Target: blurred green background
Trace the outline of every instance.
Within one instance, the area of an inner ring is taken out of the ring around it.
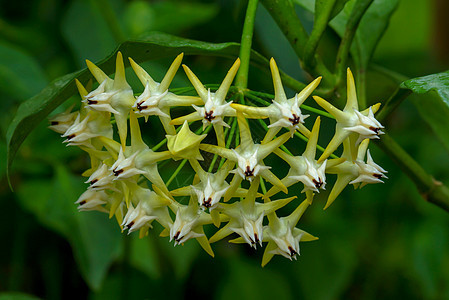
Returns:
[[[414,186],[383,152],[372,146],[374,160],[387,170],[389,179],[382,185],[370,185],[355,191],[348,187],[329,210],[322,211],[328,193],[321,193],[300,221],[299,227],[319,237],[318,241],[301,244],[301,257],[293,263],[278,255],[264,268],[260,267],[263,250],[254,251],[245,245],[233,245],[224,240],[213,245],[216,257],[211,259],[193,240],[176,248],[165,238],[158,238],[159,227],[151,231],[149,237],[139,240],[136,234],[122,235],[116,222],[97,212],[78,213],[74,203],[86,187],[80,174],[88,167],[88,158],[80,150],[64,146],[57,134],[47,129],[45,121],[38,125],[21,148],[15,160],[11,177],[15,192],[10,192],[5,174],[5,133],[19,104],[35,94],[57,77],[84,68],[84,59],[98,61],[111,53],[121,39],[130,39],[153,30],[211,42],[239,42],[247,2],[236,0],[196,1],[165,1],[85,0],[63,1],[52,0],[14,1],[0,0],[0,153],[2,157],[0,168],[0,299],[35,299],[31,295],[45,299],[165,299],[169,298],[260,299],[374,299],[379,298],[424,299],[449,299],[449,218],[447,213],[423,200]],[[409,77],[416,77],[449,69],[449,30],[446,1],[402,0],[393,15],[390,24],[373,57],[373,62]],[[425,97],[410,96],[386,122],[387,131],[432,175],[449,184],[449,154],[423,120],[413,102],[425,101]],[[258,7],[253,48],[269,57],[274,56],[280,68],[299,80],[307,81],[290,46],[263,6]],[[221,58],[190,56],[183,61],[209,83],[220,83],[232,61]],[[368,70],[368,100],[386,100],[395,86],[376,70]],[[250,89],[272,92],[270,74],[250,69]],[[320,49],[333,60],[340,38],[331,30],[327,31]],[[172,58],[146,62],[144,67],[159,81]],[[309,31],[313,23],[313,15],[298,6],[297,11]],[[188,81],[183,72],[178,72],[173,86],[188,86]],[[114,26],[107,22],[110,17],[118,19]],[[137,78],[129,76],[131,83],[136,84]],[[329,174],[330,183],[336,179]]]

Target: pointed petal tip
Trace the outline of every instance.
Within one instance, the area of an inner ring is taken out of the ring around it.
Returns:
[[[325,207],[322,209],[325,210],[329,207],[330,207],[332,203],[333,203],[335,199],[328,199],[328,201],[326,203]]]

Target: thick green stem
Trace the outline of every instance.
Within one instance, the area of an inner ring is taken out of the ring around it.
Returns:
[[[236,76],[236,80],[235,84],[239,89],[241,91],[247,88],[249,67],[251,50],[254,27],[255,18],[258,2],[258,0],[249,0],[245,18],[241,40],[240,52],[239,56],[241,61],[239,70]]]
[[[296,13],[294,5],[290,0],[263,0],[261,1],[286,37],[293,48],[298,57],[303,61],[304,47],[307,43],[308,39],[308,35],[303,26]],[[324,81],[330,84],[327,85],[333,86],[334,76],[323,63],[319,57],[316,57],[316,65],[311,69],[306,69],[309,73],[315,77],[322,75]]]
[[[345,75],[344,69],[345,70],[347,66],[347,61],[351,45],[357,29],[362,18],[366,11],[373,1],[374,0],[357,0],[352,10],[349,18],[347,22],[345,31],[337,54],[336,67],[337,81],[337,85],[341,85],[344,81]]]
[[[328,1],[320,15],[318,16],[315,10],[315,19],[313,28],[304,50],[304,54],[303,59],[304,63],[307,68],[313,68],[316,64],[315,53],[322,36],[326,28],[335,5],[336,0],[328,0]]]
[[[401,169],[414,183],[423,198],[427,201],[438,206],[443,209],[449,212],[449,189],[440,182],[436,180],[421,167],[408,153],[387,134],[379,140],[375,141],[378,146],[389,156],[390,156]]]

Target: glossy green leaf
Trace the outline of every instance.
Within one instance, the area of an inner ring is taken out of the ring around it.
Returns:
[[[444,146],[449,150],[449,71],[411,79],[406,81],[401,84],[401,88],[409,89],[414,93],[420,95],[419,97],[413,97],[411,98],[423,119],[427,122]]]
[[[90,287],[95,290],[100,288],[109,267],[122,251],[120,231],[114,220],[108,220],[105,215],[95,212],[78,212],[74,203],[85,188],[78,178],[74,178],[63,166],[56,166],[56,177],[50,185],[47,180],[35,180],[22,183],[18,192],[18,198],[23,207],[36,216],[39,222],[62,235],[70,242],[81,273]]]
[[[235,43],[226,43],[216,44],[185,39],[161,33],[154,32],[139,40],[125,42],[120,45],[113,54],[98,63],[98,66],[108,74],[113,73],[115,68],[115,55],[117,51],[121,51],[125,57],[131,57],[138,63],[148,60],[166,57],[173,57],[182,52],[188,55],[210,55],[228,57],[233,59],[238,56],[239,50],[239,44]],[[7,134],[7,145],[8,149],[7,170],[9,171],[12,161],[20,145],[37,124],[47,117],[52,111],[71,96],[77,94],[75,83],[76,78],[85,83],[92,77],[86,68],[84,70],[69,74],[55,80],[37,95],[29,99],[20,106],[15,117],[9,127]],[[268,60],[256,52],[252,52],[252,62],[257,65],[264,66],[267,70]]]

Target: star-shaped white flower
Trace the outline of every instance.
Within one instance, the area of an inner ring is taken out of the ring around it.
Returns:
[[[113,180],[126,179],[131,177],[135,175],[143,174],[146,172],[135,167],[135,162],[136,157],[140,153],[136,152],[129,156],[130,157],[125,157],[122,146],[120,147],[120,151],[117,159],[110,169],[115,177]]]
[[[58,133],[63,134],[68,130],[68,128],[72,126],[79,113],[70,111],[73,109],[74,105],[70,107],[65,111],[61,113],[55,115],[49,118],[50,126],[48,126],[48,128]]]
[[[94,90],[85,96],[82,102],[86,104],[88,108],[98,111],[103,111],[112,113],[117,114],[121,114],[111,106],[111,102],[114,95],[118,93],[118,90],[114,90],[106,93],[105,89],[107,82],[106,78],[98,87],[98,88]]]
[[[136,113],[144,116],[147,118],[151,115],[156,115],[161,117],[170,118],[168,114],[162,111],[159,107],[161,100],[168,94],[168,89],[161,93],[151,92],[150,84],[147,82],[143,93],[137,98],[133,108],[137,110]]]
[[[113,113],[115,117],[121,144],[124,147],[126,143],[128,114],[131,109],[135,99],[130,85],[127,83],[125,75],[125,69],[121,52],[118,52],[116,59],[116,70],[114,80],[110,78],[99,68],[94,64],[88,60],[85,60],[90,71],[100,85],[98,88],[83,97],[87,107],[93,110]]]
[[[319,159],[319,163],[323,161],[333,153],[343,141],[349,137],[351,140],[350,146],[353,148],[352,152],[355,156],[357,146],[364,138],[374,139],[378,139],[380,134],[384,133],[380,130],[384,128],[374,117],[374,113],[380,108],[380,103],[376,104],[361,112],[359,111],[355,85],[353,75],[349,68],[347,70],[347,102],[343,110],[338,109],[325,100],[317,96],[312,97],[318,104],[332,115],[334,116],[337,122],[334,136]],[[356,159],[352,156],[352,160]]]
[[[205,188],[197,186],[192,185],[191,188],[193,189],[197,196],[198,201],[202,208],[209,208],[210,211],[214,209],[217,205],[229,187],[229,185],[224,181],[220,183],[222,183],[220,187],[214,187],[212,183],[216,182],[211,182],[211,178],[208,178]]]
[[[152,220],[156,220],[164,227],[168,229],[172,221],[168,210],[168,206],[171,202],[170,200],[160,196],[153,191],[134,184],[130,184],[129,187],[131,190],[132,198],[128,207],[128,210],[121,225],[123,229],[127,229],[129,234],[134,231],[141,230],[141,236],[145,234],[151,226]]]
[[[94,131],[87,125],[90,120],[90,115],[88,115],[81,120],[81,114],[78,112],[77,116],[73,124],[67,130],[62,136],[67,139],[62,142],[67,143],[67,146],[84,146],[88,147],[93,148],[92,143],[91,145],[90,139],[100,136],[100,134]]]
[[[293,259],[297,260],[297,255],[300,255],[299,241],[312,241],[319,238],[313,236],[306,232],[296,227],[299,220],[307,208],[310,204],[309,200],[306,199],[297,207],[293,213],[286,217],[278,218],[275,212],[268,214],[269,225],[264,227],[264,242],[268,242],[262,260],[262,266],[265,266],[272,258],[276,254],[281,255],[291,260]]]
[[[312,82],[299,93],[295,94],[293,98],[287,99],[282,83],[277,65],[273,57],[270,61],[270,66],[273,80],[275,95],[272,104],[267,107],[261,107],[249,106],[238,104],[232,104],[231,107],[246,114],[249,118],[269,118],[270,120],[269,130],[261,144],[271,141],[281,129],[285,128],[289,129],[292,137],[296,130],[300,131],[304,135],[308,138],[310,131],[303,125],[304,121],[309,115],[303,115],[301,111],[300,107],[320,83],[322,77],[319,77]]]
[[[345,129],[359,134],[359,138],[356,143],[358,144],[365,139],[379,139],[379,135],[384,134],[380,129],[385,128],[380,123],[380,122],[375,119],[373,111],[371,105],[368,110],[368,115],[366,116],[359,112],[360,111],[354,110],[354,111],[357,116],[358,120],[357,125],[350,127],[345,127]]]
[[[85,183],[89,183],[89,189],[100,190],[110,189],[114,189],[113,185],[113,181],[115,178],[109,167],[106,164],[102,163],[91,175]]]
[[[260,146],[259,144],[255,144],[253,148],[256,150],[250,151],[237,151],[239,150],[244,150],[238,147],[237,150],[231,149],[233,152],[237,161],[237,166],[238,166],[236,170],[230,172],[238,174],[242,177],[240,178],[251,181],[257,176],[258,176],[261,171],[268,170],[272,167],[266,166],[261,164],[258,157],[258,150]]]
[[[352,162],[351,157],[354,155],[351,153],[352,149],[349,139],[343,142],[343,149],[344,149],[342,157],[347,158],[347,160],[341,164],[328,169],[327,172],[333,174],[337,174],[337,179],[332,189],[326,204],[325,209],[329,207],[348,184],[353,184],[355,188],[359,187],[360,188],[371,183],[383,183],[382,178],[388,178],[383,174],[388,172],[374,162],[368,149],[369,139],[365,139],[359,146],[356,160]],[[365,155],[367,156],[367,162],[364,161]]]
[[[78,211],[90,211],[94,210],[102,212],[109,212],[102,206],[108,202],[108,195],[103,191],[97,191],[88,189],[88,190],[83,193],[75,203],[79,205],[78,207]]]
[[[167,197],[172,198],[164,182],[159,173],[157,163],[166,159],[170,159],[172,155],[170,151],[154,152],[143,142],[137,116],[134,112],[130,112],[130,125],[131,145],[124,147],[117,142],[111,139],[105,138],[100,139],[105,147],[114,159],[114,163],[110,169],[115,177],[114,181],[120,180],[123,184],[127,184],[129,180],[134,181],[138,179],[135,175],[141,174],[147,178],[152,183],[160,189]],[[126,178],[125,182],[121,181]]]
[[[232,101],[222,104],[216,102],[216,97],[212,97],[211,94],[210,89],[208,89],[208,97],[203,107],[199,107],[195,105],[192,105],[194,109],[198,112],[199,115],[203,116],[202,120],[203,126],[203,130],[210,124],[215,124],[220,125],[226,127],[231,127],[226,123],[224,122],[222,117],[225,113],[225,111],[229,111]]]
[[[220,229],[215,235],[211,237],[210,242],[212,243],[222,239],[234,232],[240,235],[240,237],[229,242],[242,243],[247,243],[252,247],[256,248],[257,243],[258,244],[262,245],[263,235],[263,222],[264,216],[271,213],[287,204],[296,197],[282,199],[267,203],[260,203],[256,202],[257,191],[259,186],[260,178],[258,177],[253,180],[246,196],[242,201],[238,201],[231,204],[220,203],[217,210],[221,210],[222,214],[229,216],[230,220],[227,225]]]
[[[336,165],[344,161],[345,159],[339,159],[325,160],[324,162],[318,163],[315,158],[321,118],[317,117],[304,152],[301,156],[292,156],[279,149],[275,149],[274,153],[288,163],[290,167],[289,171],[286,177],[281,180],[283,184],[287,187],[294,185],[299,181],[304,184],[304,188],[301,192],[306,192],[309,199],[311,201],[313,197],[313,192],[319,192],[320,189],[325,189],[326,181],[325,171],[327,167]],[[271,197],[281,190],[277,187],[273,186],[263,197]]]
[[[199,207],[197,201],[191,196],[188,205],[182,205],[175,201],[174,200],[169,208],[177,214],[174,223],[170,227],[169,235],[170,237],[170,241],[174,240],[174,246],[184,243],[190,239],[195,238],[206,252],[213,257],[214,255],[209,242],[204,232],[203,226],[209,224],[213,223],[211,216]],[[220,215],[220,219],[227,220],[227,219]]]
[[[175,95],[168,90],[171,83],[183,59],[183,52],[175,58],[169,69],[160,83],[156,82],[146,71],[133,60],[129,58],[132,68],[145,88],[143,92],[135,101],[133,107],[138,115],[144,116],[146,121],[151,114],[158,116],[165,130],[166,134],[175,135],[176,133],[174,126],[170,122],[170,107],[183,106],[189,106],[193,104],[201,104],[202,100],[197,97]]]
[[[222,120],[227,116],[235,116],[235,110],[230,107],[230,103],[226,102],[226,96],[228,91],[240,65],[240,59],[238,58],[234,63],[220,86],[216,92],[212,93],[204,87],[204,86],[194,73],[185,65],[182,65],[188,77],[201,99],[204,105],[205,106],[201,108],[195,105],[193,106],[196,111],[188,115],[172,120],[171,124],[178,125],[183,123],[186,121],[190,122],[200,120],[203,122],[203,128],[209,124],[213,125],[217,138],[218,146],[225,147],[223,127],[230,127]]]

